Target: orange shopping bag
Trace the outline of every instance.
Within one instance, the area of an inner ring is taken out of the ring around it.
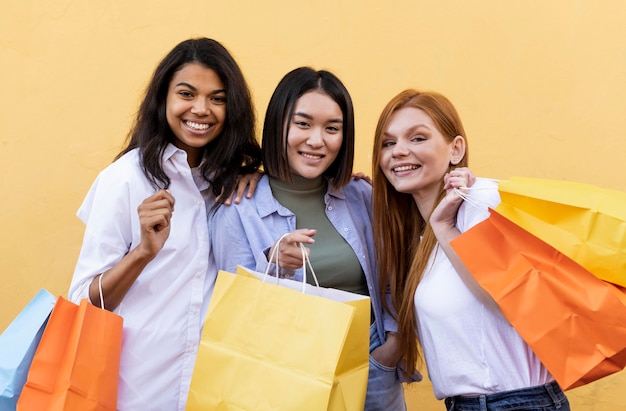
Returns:
[[[587,184],[572,182],[533,178],[515,177],[508,180],[499,181],[498,188],[502,201],[496,208],[497,212],[558,250],[584,267],[597,277],[623,287],[626,287],[626,192],[606,189]]]
[[[491,209],[490,217],[453,240],[451,245],[480,285],[493,297],[506,317],[537,355],[564,390],[583,385],[621,370],[626,366],[626,289],[599,279],[579,264]]]
[[[43,410],[48,411],[116,411],[117,393],[122,336],[122,318],[111,312],[95,307],[86,300],[81,301],[80,306],[59,297],[51,314],[40,343],[35,353],[28,375],[27,380],[17,404],[17,411]]]

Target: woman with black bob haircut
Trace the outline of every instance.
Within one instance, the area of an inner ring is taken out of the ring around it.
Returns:
[[[241,71],[227,50],[215,40],[199,38],[182,41],[159,63],[150,81],[125,147],[111,164],[99,173],[77,213],[86,226],[84,239],[69,291],[69,297],[74,303],[87,298],[95,305],[115,312],[124,318],[123,342],[119,374],[117,411],[160,409],[181,411],[185,408],[203,323],[218,272],[210,256],[208,214],[230,199],[219,194],[233,192],[240,174],[256,171],[260,163],[260,147],[255,138],[255,117],[249,91]]]
[[[300,67],[286,74],[275,89],[266,112],[262,141],[263,163],[266,174],[260,179],[252,198],[230,207],[222,207],[212,216],[209,224],[212,251],[219,269],[236,273],[237,264],[263,273],[271,263],[270,273],[277,269],[268,258],[281,237],[286,234],[277,250],[279,255],[279,276],[302,278],[302,255],[299,243],[304,244],[320,285],[370,296],[372,305],[372,323],[370,331],[370,363],[367,393],[364,403],[364,410],[406,410],[403,393],[397,366],[400,356],[395,352],[394,333],[397,328],[390,315],[383,316],[381,297],[377,291],[378,277],[374,251],[372,225],[372,191],[368,181],[352,179],[355,138],[354,113],[351,97],[342,82],[333,74],[324,70],[317,71],[309,67]]]
[[[355,135],[354,112],[351,98],[347,90],[338,78],[333,74],[324,70],[316,71],[308,67],[302,67],[287,74],[278,85],[270,100],[266,113],[262,138],[264,171],[271,177],[288,182],[293,182],[292,172],[289,164],[287,138],[275,138],[289,132],[285,125],[288,120],[292,119],[297,100],[305,93],[315,90],[321,90],[331,98],[339,107],[343,116],[341,148],[333,163],[321,174],[330,179],[330,184],[336,188],[340,188],[349,182],[352,174]]]

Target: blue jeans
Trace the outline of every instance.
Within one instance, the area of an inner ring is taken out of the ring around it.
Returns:
[[[369,355],[369,368],[368,383],[364,411],[405,411],[406,407],[403,387],[399,379],[398,373],[396,367],[388,367],[380,364]],[[375,324],[372,324],[370,331],[370,353],[382,344],[378,335]]]
[[[469,396],[461,396],[449,397],[445,399],[446,411],[551,411],[555,410],[562,411],[570,411],[570,406],[567,398],[556,382],[552,382],[544,385],[516,390],[501,392],[487,395]]]

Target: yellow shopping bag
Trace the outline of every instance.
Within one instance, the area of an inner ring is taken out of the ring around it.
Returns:
[[[498,189],[502,200],[496,211],[578,263],[600,279],[622,286],[626,286],[626,192],[604,189],[589,184],[519,177],[514,177],[507,181],[500,181]]]
[[[251,272],[240,276],[220,270],[204,326],[187,404],[187,410],[354,410],[363,411],[368,374],[370,303],[369,297],[337,290],[315,287],[292,280],[271,278],[264,282],[254,277],[262,274]]]

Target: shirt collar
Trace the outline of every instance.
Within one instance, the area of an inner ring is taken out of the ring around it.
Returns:
[[[281,205],[273,196],[269,182],[269,178],[266,173],[258,182],[254,195],[254,200],[257,204],[257,209],[261,217],[265,217],[275,212],[276,212],[280,215],[287,216],[294,215],[291,211]],[[345,196],[344,190],[341,188],[336,188],[331,185],[332,180],[329,180],[327,192],[325,196],[325,202],[328,203],[328,196],[330,196],[344,200]]]

